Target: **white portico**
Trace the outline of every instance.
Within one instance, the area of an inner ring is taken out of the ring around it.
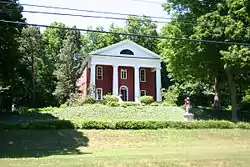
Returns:
[[[141,95],[142,89],[141,87],[145,87],[150,93],[152,85],[152,89],[155,88],[152,92],[155,90],[156,101],[162,101],[161,94],[161,62],[160,57],[156,54],[141,46],[129,40],[125,40],[115,44],[98,50],[90,53],[90,59],[88,63],[88,67],[90,68],[90,85],[96,85],[98,81],[100,88],[103,84],[106,88],[108,83],[105,80],[105,76],[102,82],[100,81],[102,79],[101,74],[103,75],[112,75],[112,89],[111,93],[116,96],[119,96],[121,89],[129,89],[133,88],[133,90],[127,90],[127,99],[133,95],[134,101],[138,102]],[[107,66],[112,67],[112,72],[107,71],[101,72],[102,68],[98,67]],[[119,67],[128,67],[127,73],[122,73],[119,71]],[[141,69],[146,69],[153,73],[146,77],[146,73]],[[141,80],[142,74],[148,80]],[[92,97],[96,95],[95,93],[92,93]],[[99,75],[99,80],[97,80]]]

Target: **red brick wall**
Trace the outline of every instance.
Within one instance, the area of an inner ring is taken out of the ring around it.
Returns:
[[[132,67],[121,67],[121,65],[118,69],[118,78],[119,76],[118,85],[118,90],[120,94],[120,88],[123,84],[124,85],[128,87],[128,100],[130,101],[134,101],[134,68]],[[96,88],[102,88],[103,90],[103,94],[111,93],[112,95],[113,75],[113,68],[114,67],[110,66],[100,65],[103,67],[103,71],[104,77],[103,75],[103,80],[97,80],[96,78]],[[141,90],[145,90],[147,91],[147,95],[153,96],[156,101],[156,73],[152,72],[150,68],[145,68],[146,70],[146,82],[140,82],[140,88]],[[78,88],[83,91],[84,95],[86,91],[90,84],[90,72],[91,74],[90,68],[86,68],[83,73],[84,75],[82,76],[86,77],[86,83],[82,83],[82,85]],[[128,73],[127,79],[121,79],[121,69],[127,69]],[[86,84],[86,90],[84,89],[85,87]]]
[[[118,69],[118,75],[119,79],[118,83],[119,87],[118,90],[119,88],[119,94],[120,92],[120,87],[123,86],[123,85],[128,87],[128,100],[130,101],[134,101],[134,68],[132,67],[125,67],[119,66]],[[121,79],[121,69],[126,69],[127,71],[127,79]]]
[[[78,91],[82,94],[85,95],[89,84],[88,77],[88,67],[85,67],[80,78],[77,80],[76,86],[78,87]]]
[[[156,98],[156,74],[155,72],[151,72],[151,69],[149,68],[143,68],[146,69],[146,82],[140,82],[140,89],[142,90],[146,90],[147,94],[147,95],[152,96],[153,96],[156,101]]]
[[[113,74],[113,68],[112,66],[100,65],[96,65],[96,75],[97,77],[97,66],[102,66],[103,68],[103,79],[101,80],[99,80],[96,78],[96,88],[102,88],[103,90],[103,95],[110,93],[112,94],[112,90],[113,80],[112,82]]]

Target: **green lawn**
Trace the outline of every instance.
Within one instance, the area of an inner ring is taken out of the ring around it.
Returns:
[[[169,120],[176,121],[183,120],[183,116],[184,110],[179,107],[155,106],[141,106],[119,107],[112,107],[101,105],[89,105],[91,106],[69,107],[64,109],[58,108],[45,109],[49,111],[34,112],[26,114],[22,114],[20,117],[16,116],[9,118],[4,118],[4,120],[9,120],[13,119],[13,121],[25,120],[44,119],[75,119],[98,120],[106,120],[104,121],[113,120]]]
[[[158,131],[142,130],[135,131],[123,130],[99,130],[101,131],[94,130],[78,131],[70,130],[48,131],[30,131],[26,130],[12,131],[1,131],[0,146],[0,166],[7,167],[11,166],[40,167],[51,167],[60,166],[64,167],[97,166],[180,166],[201,166],[210,167],[221,166],[219,167],[249,166],[250,162],[249,156],[250,154],[250,131],[237,129],[231,130],[182,130],[167,129]]]

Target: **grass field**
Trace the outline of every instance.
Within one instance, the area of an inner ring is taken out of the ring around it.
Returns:
[[[70,130],[48,131],[30,131],[26,130],[16,131],[1,131],[0,146],[0,166],[7,167],[21,166],[30,167],[52,167],[61,166],[63,167],[98,166],[184,166],[182,167],[191,166],[219,167],[249,166],[250,162],[249,156],[250,154],[250,131],[237,129],[233,130],[178,130],[168,129],[154,131],[144,130],[132,131],[118,130],[114,131],[112,130],[100,131],[94,130],[78,131]]]
[[[183,120],[183,116],[184,110],[179,107],[155,106],[141,106],[119,107],[112,107],[101,105],[91,105],[89,106],[74,107],[62,108],[57,108],[45,109],[49,111],[37,111],[29,113],[23,113],[20,116],[16,115],[8,117],[0,117],[6,121],[15,121],[13,122],[21,121],[25,121],[41,119],[41,120],[52,119],[68,119],[72,120],[76,119],[97,120],[106,120],[104,121],[113,120],[167,120],[176,121]]]

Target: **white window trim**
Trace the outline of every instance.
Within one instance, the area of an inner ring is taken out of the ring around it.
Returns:
[[[120,76],[121,74],[121,79],[125,79],[127,79],[127,77],[128,73],[127,73],[127,69],[121,69],[121,73]],[[122,76],[123,72],[125,72],[126,73],[125,77],[126,76],[125,78],[123,78],[123,74]]]
[[[96,73],[96,79],[99,80],[103,80],[103,67],[101,66],[97,66]],[[101,75],[98,75],[98,71],[99,67],[101,70]],[[98,76],[101,76],[101,79],[98,78]]]
[[[144,96],[148,95],[147,94],[147,91],[145,90],[141,90],[140,93],[142,97],[142,92],[144,92]]]
[[[96,88],[96,100],[101,100],[103,99],[103,89],[101,88]],[[98,99],[98,93],[99,89],[101,93],[100,97],[101,95],[100,99]]]
[[[144,69],[140,69],[140,82],[146,82],[146,69],[142,68]],[[142,80],[141,72],[144,71],[144,80]]]

